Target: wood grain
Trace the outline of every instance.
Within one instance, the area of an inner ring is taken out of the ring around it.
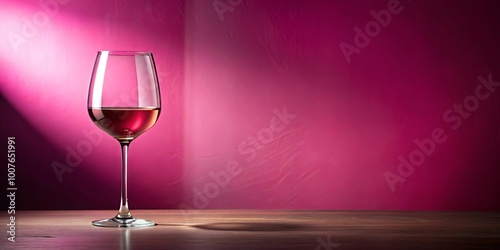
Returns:
[[[8,242],[6,232],[0,240],[0,249],[319,249],[497,249],[500,245],[500,213],[460,212],[365,211],[288,211],[266,210],[206,210],[192,211],[168,210],[137,210],[132,212],[135,217],[153,220],[158,224],[154,227],[139,229],[101,228],[92,226],[90,221],[114,216],[115,211],[18,211],[16,215],[16,243]],[[6,212],[2,213],[2,221],[7,221]]]

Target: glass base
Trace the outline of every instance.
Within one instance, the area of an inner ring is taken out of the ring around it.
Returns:
[[[122,227],[126,228],[139,227],[150,227],[155,225],[155,222],[147,220],[141,219],[137,219],[132,217],[124,219],[125,218],[119,218],[115,217],[110,219],[98,220],[92,221],[92,225],[102,227]]]

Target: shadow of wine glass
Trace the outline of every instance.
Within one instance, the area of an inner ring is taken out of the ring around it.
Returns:
[[[260,249],[281,248],[286,245],[288,249],[314,249],[316,243],[307,232],[314,229],[314,225],[292,222],[280,221],[266,222],[239,221],[237,222],[200,222],[195,224],[187,223],[157,223],[154,227],[125,229],[122,233],[120,245],[121,249],[146,249],[243,249],[256,248]],[[296,236],[290,240],[288,235],[292,233]]]
[[[263,231],[261,232],[270,231],[299,231],[309,227],[307,225],[301,224],[274,222],[270,223],[256,222],[242,222],[232,223],[226,222],[224,223],[210,223],[185,225],[183,224],[156,224],[156,226],[185,226],[200,229],[206,230],[225,231],[256,231],[254,232]]]

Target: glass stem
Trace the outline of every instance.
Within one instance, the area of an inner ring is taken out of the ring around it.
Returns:
[[[125,219],[132,218],[128,206],[127,180],[128,154],[129,141],[120,141],[121,148],[122,154],[121,152],[122,157],[121,161],[122,165],[121,182],[121,195],[120,208],[118,213],[115,218],[121,219]]]

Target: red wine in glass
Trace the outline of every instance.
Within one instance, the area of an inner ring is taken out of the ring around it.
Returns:
[[[101,129],[118,140],[132,140],[134,139],[152,127],[156,122],[159,116],[160,110],[159,108],[151,107],[104,107],[100,108],[88,108],[89,115],[93,122]]]

